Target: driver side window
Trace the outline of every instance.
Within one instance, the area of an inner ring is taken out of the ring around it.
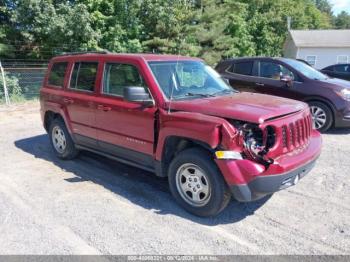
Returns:
[[[293,81],[295,78],[294,74],[288,69],[285,67],[279,64],[272,62],[260,62],[259,65],[259,72],[258,72],[260,77],[269,78],[269,79],[278,80],[283,76],[290,76]]]
[[[145,83],[142,77],[139,73],[137,68],[134,66],[129,64],[113,63],[106,63],[104,70],[103,83],[103,93],[106,94],[119,96],[123,96],[123,91],[124,87],[146,87]]]

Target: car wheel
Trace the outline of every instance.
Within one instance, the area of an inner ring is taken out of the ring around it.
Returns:
[[[196,148],[192,148],[183,151],[172,160],[169,169],[169,184],[171,192],[177,202],[187,211],[195,215],[204,217],[213,216],[222,211],[228,205],[231,195],[229,189],[217,167],[207,152],[201,149]]]
[[[62,119],[58,118],[52,121],[50,125],[49,132],[50,140],[55,153],[59,158],[64,159],[72,159],[76,157],[78,153],[78,151],[75,147],[74,143]]]
[[[313,122],[315,128],[319,131],[324,132],[326,131],[332,126],[333,122],[333,115],[331,110],[328,106],[321,102],[310,102],[309,104]]]

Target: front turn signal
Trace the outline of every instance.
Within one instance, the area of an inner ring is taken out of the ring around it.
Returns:
[[[240,152],[232,151],[216,151],[215,154],[216,158],[219,159],[243,159],[241,154]]]

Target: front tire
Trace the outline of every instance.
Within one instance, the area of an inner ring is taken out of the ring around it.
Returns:
[[[177,203],[189,212],[195,215],[205,217],[214,216],[221,212],[226,207],[229,202],[231,195],[230,191],[217,167],[207,152],[198,148],[191,148],[183,151],[176,156],[171,163],[169,169],[169,184],[171,192]]]
[[[323,132],[327,131],[332,125],[333,123],[333,115],[331,109],[325,104],[321,102],[315,101],[311,101],[313,102],[309,102],[309,105],[311,113],[314,126],[318,131]]]
[[[69,160],[67,159],[72,159],[76,157],[78,153],[78,151],[75,146],[73,141],[67,129],[63,120],[59,118],[55,118],[50,124],[49,131],[50,141],[55,153],[59,158]]]

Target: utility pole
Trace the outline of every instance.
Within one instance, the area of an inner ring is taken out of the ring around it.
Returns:
[[[3,80],[3,85],[5,100],[6,105],[10,105],[10,101],[7,88],[6,83],[5,75],[4,70],[2,66],[1,61],[0,62],[0,67],[1,73]]]
[[[287,19],[287,26],[289,32],[291,29],[291,21],[292,21],[291,17],[288,16]]]

